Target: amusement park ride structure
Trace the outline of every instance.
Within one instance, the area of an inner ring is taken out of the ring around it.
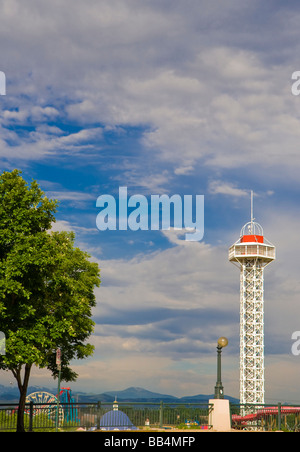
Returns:
[[[229,261],[239,267],[240,271],[240,403],[264,404],[264,269],[268,265],[275,259],[275,247],[264,237],[262,227],[254,221],[253,214],[253,193],[251,190],[251,220],[243,226],[238,241],[233,244],[229,249]]]
[[[26,403],[32,402],[35,404],[34,415],[42,413],[46,410],[47,414],[50,419],[55,420],[57,413],[56,407],[57,405],[57,396],[44,391],[38,391],[28,395],[26,399]],[[59,398],[60,402],[58,418],[60,423],[64,421],[71,421],[78,422],[78,417],[77,408],[73,397],[71,391],[70,387],[65,387],[60,390]]]

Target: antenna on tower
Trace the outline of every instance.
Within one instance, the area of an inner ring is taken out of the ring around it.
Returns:
[[[253,234],[253,223],[254,219],[253,214],[253,190],[251,190],[251,234]]]
[[[251,210],[250,225],[248,222],[248,230],[251,235],[254,234],[254,225],[253,208],[253,192],[251,189]]]

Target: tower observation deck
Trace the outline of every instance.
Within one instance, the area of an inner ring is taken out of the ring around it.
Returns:
[[[253,192],[251,192],[251,221],[245,224],[241,230],[239,239],[229,249],[229,261],[236,265],[240,270],[240,403],[243,404],[251,403],[264,404],[264,268],[275,259],[275,246],[270,243],[264,236],[262,227],[254,221],[253,214]]]

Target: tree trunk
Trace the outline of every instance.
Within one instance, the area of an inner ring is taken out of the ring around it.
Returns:
[[[25,365],[23,381],[22,383],[21,368],[20,366],[20,368],[13,371],[13,375],[14,375],[17,381],[20,394],[18,411],[17,414],[17,432],[25,432],[24,421],[24,415],[26,399],[28,385],[31,368],[31,364],[27,364]]]

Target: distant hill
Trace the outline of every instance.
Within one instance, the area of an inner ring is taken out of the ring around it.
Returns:
[[[189,403],[197,403],[195,402],[207,403],[209,399],[215,398],[213,394],[209,395],[201,394],[190,396],[178,397],[170,395],[153,392],[140,387],[130,387],[124,390],[109,391],[104,393],[98,394],[91,394],[77,393],[78,401],[81,402],[85,402],[100,401],[104,403],[107,402],[113,402],[115,399],[120,402],[158,402],[162,401],[166,403],[174,403],[178,402],[180,403],[184,402]],[[232,403],[237,403],[240,401],[238,399],[225,395],[225,398],[229,399]]]
[[[0,385],[0,403],[17,403],[19,400],[19,389],[15,386],[5,386],[1,384]],[[52,389],[44,387],[36,386],[29,386],[28,389],[27,394],[30,394],[34,392],[48,392],[51,394],[56,394],[57,390],[52,388]]]
[[[188,403],[203,402],[208,402],[209,399],[213,399],[214,398],[214,394],[207,395],[201,394],[197,395],[191,396],[185,396],[178,399],[182,402],[184,402],[183,401]],[[239,403],[239,399],[229,396],[228,397],[225,393],[225,399],[228,399],[230,402],[235,403]]]
[[[126,389],[119,391],[112,391],[104,393],[106,394],[113,397],[117,397],[117,400],[122,401],[120,400],[137,399],[162,399],[160,398],[174,400],[178,399],[172,395],[168,395],[152,392],[143,388],[137,387],[130,387]]]
[[[83,403],[90,403],[100,401],[104,403],[108,403],[112,402],[116,399],[120,402],[158,402],[162,401],[165,403],[174,403],[179,402],[194,403],[199,402],[206,403],[209,399],[214,398],[214,395],[208,395],[200,394],[192,396],[178,397],[170,395],[153,392],[140,387],[130,387],[123,390],[109,391],[101,394],[78,392],[72,391],[72,395],[76,401]],[[19,399],[19,393],[18,388],[14,387],[6,386],[0,384],[0,403],[17,403]],[[47,392],[56,395],[57,389],[33,386],[28,387],[27,395],[28,394],[39,391]],[[238,399],[228,396],[224,397],[234,403],[238,403]]]

